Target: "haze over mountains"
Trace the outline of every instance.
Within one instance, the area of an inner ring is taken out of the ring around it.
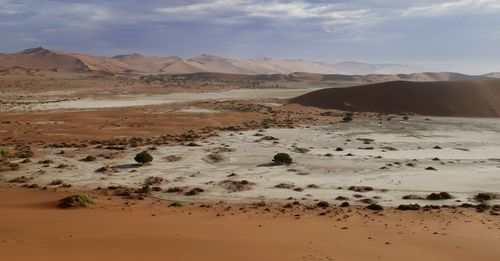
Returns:
[[[269,58],[241,59],[233,59],[210,55],[202,55],[187,59],[176,57],[161,57],[149,56],[135,53],[111,57],[97,56],[51,50],[39,47],[12,54],[0,54],[0,68],[19,67],[28,69],[51,70],[70,72],[103,71],[115,73],[162,74],[187,74],[205,72],[254,75],[259,74],[288,74],[298,72],[321,74],[338,74],[355,75],[378,74],[406,74],[426,71],[426,69],[414,66],[395,64],[371,64],[355,62],[345,62],[333,64],[328,64],[304,60],[281,60]]]

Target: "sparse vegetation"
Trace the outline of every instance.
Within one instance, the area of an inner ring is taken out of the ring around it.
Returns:
[[[373,188],[368,186],[351,186],[347,189],[349,190],[357,192],[366,192],[373,191]]]
[[[151,194],[152,190],[151,186],[148,184],[146,184],[140,188],[137,192],[140,193],[147,195]]]
[[[286,189],[291,189],[295,188],[295,184],[291,183],[279,183],[281,184],[277,184],[275,187],[275,188]]]
[[[169,205],[172,207],[182,207],[182,204],[180,202],[176,201],[172,203]]]
[[[492,193],[478,193],[474,198],[476,201],[483,202],[491,200],[498,198],[500,198],[500,196],[496,194]]]
[[[54,180],[48,185],[56,186],[64,184],[65,183],[61,180]]]
[[[292,159],[290,155],[286,153],[279,153],[275,155],[273,159],[273,162],[278,165],[289,165],[292,163]]]
[[[134,157],[134,159],[135,161],[143,165],[144,165],[153,161],[153,157],[146,151],[144,151],[139,153]]]
[[[382,206],[378,204],[373,203],[369,205],[366,208],[370,210],[377,211],[382,211],[383,209],[383,207]]]
[[[204,192],[204,190],[200,188],[194,188],[184,194],[187,196],[192,196],[197,195],[203,192]]]
[[[170,188],[169,188],[164,192],[169,193],[178,193],[183,192],[183,188],[179,187],[172,187]]]
[[[55,162],[52,160],[48,159],[46,160],[41,160],[37,163],[41,164],[50,165],[48,164],[52,164]]]
[[[230,192],[236,192],[249,190],[256,184],[245,180],[238,181],[234,180],[225,180],[221,182],[220,181],[220,185],[224,187]]]
[[[1,148],[0,149],[0,157],[5,157],[9,156],[9,154],[8,150]]]
[[[110,166],[104,166],[99,168],[94,172],[101,173],[110,173],[119,172],[118,168]]]
[[[19,177],[14,178],[8,181],[11,183],[26,183],[30,181],[31,179],[25,176],[21,176]]]
[[[343,117],[342,122],[344,122],[345,123],[353,121],[353,115],[352,113],[348,113]]]
[[[416,204],[402,204],[397,207],[398,210],[406,211],[411,210],[420,210],[420,205]]]
[[[349,202],[344,202],[339,205],[339,206],[343,208],[345,207],[349,207],[350,206]]]
[[[317,203],[317,206],[321,208],[327,208],[331,205],[327,202],[325,201],[321,201]]]
[[[161,184],[164,180],[163,178],[154,176],[152,176],[145,179],[145,184],[150,185]]]
[[[218,153],[212,153],[208,155],[207,156],[207,161],[213,163],[217,163],[222,162],[225,158],[224,156]]]
[[[60,201],[58,205],[59,208],[66,208],[86,207],[89,205],[94,203],[94,200],[90,197],[86,195],[80,194],[76,194],[78,195],[71,195],[66,197],[61,200]]]
[[[438,193],[433,193],[429,194],[426,198],[428,200],[446,200],[451,199],[453,198],[451,194],[447,192],[442,192]]]

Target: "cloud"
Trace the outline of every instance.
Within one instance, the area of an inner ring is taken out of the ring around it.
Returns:
[[[346,25],[353,25],[361,23],[366,24],[374,17],[370,11],[366,9],[355,9],[344,4],[332,3],[326,3],[306,1],[268,1],[246,0],[217,0],[213,1],[205,1],[175,6],[161,7],[154,9],[157,13],[165,15],[164,19],[195,20],[203,20],[217,23],[226,21],[228,19],[243,22],[247,22],[257,18],[263,18],[268,19],[274,22],[309,21],[315,21],[321,26]]]
[[[24,8],[23,4],[8,0],[0,0],[0,14],[8,15],[12,15],[21,13]]]
[[[236,19],[242,22],[257,18],[267,18],[276,22],[299,21],[315,21],[321,26],[341,25],[348,26],[370,26],[389,19],[403,19],[407,17],[421,17],[468,14],[500,13],[500,0],[460,0],[456,1],[444,0],[430,0],[410,1],[406,0],[396,1],[373,1],[365,0],[325,2],[297,0],[292,1],[280,0],[269,1],[257,0],[223,0],[207,1],[200,1],[154,8],[155,12],[165,15],[164,19],[175,20],[203,20],[207,22],[220,22],[226,19]]]
[[[403,17],[408,16],[417,16],[421,17],[438,16],[450,15],[467,14],[475,14],[496,13],[500,13],[500,1],[496,0],[460,0],[456,1],[434,1],[426,4],[413,6],[403,12],[402,15]]]

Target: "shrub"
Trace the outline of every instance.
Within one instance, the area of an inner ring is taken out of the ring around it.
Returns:
[[[182,204],[179,202],[176,201],[172,203],[169,205],[172,207],[182,207]]]
[[[66,197],[61,200],[60,201],[58,207],[63,208],[85,207],[89,205],[94,203],[93,199],[86,195],[82,195],[78,194],[76,195],[71,195]]]
[[[348,207],[351,205],[347,202],[344,202],[340,204],[341,205],[339,206],[345,208],[343,207]]]
[[[349,122],[353,121],[353,115],[352,113],[348,113],[343,117],[342,122]]]
[[[331,205],[327,202],[325,201],[321,201],[317,203],[317,206],[321,208],[327,208]]]
[[[343,116],[342,122],[351,122],[353,120],[352,116],[345,116],[344,118]]]
[[[442,192],[438,193],[433,193],[429,194],[426,198],[428,200],[445,200],[452,199],[453,197],[452,195],[447,192]]]
[[[148,184],[146,184],[143,186],[136,192],[141,193],[148,195],[151,194],[152,190],[151,186]]]
[[[382,206],[378,204],[373,203],[369,205],[366,208],[370,210],[377,211],[382,211],[383,209],[383,207]]]
[[[397,207],[398,210],[406,211],[411,210],[419,210],[421,209],[420,205],[416,204],[402,204]]]
[[[292,159],[289,154],[285,153],[279,153],[274,156],[273,161],[275,164],[282,165],[288,165],[292,163]]]
[[[152,176],[145,179],[145,184],[150,185],[161,184],[164,180],[163,178],[154,176]]]
[[[0,157],[6,157],[10,154],[9,153],[8,151],[4,149],[0,149]]]
[[[41,164],[50,165],[48,164],[52,164],[55,162],[52,160],[48,159],[46,160],[41,160],[37,163]]]
[[[203,192],[204,192],[204,190],[200,188],[194,188],[184,194],[187,196],[192,196],[197,195]]]
[[[62,180],[54,180],[48,185],[54,185],[52,186],[61,185],[64,183]]]
[[[183,188],[179,187],[173,187],[169,188],[164,192],[169,193],[176,193],[183,192]]]
[[[480,202],[487,201],[495,199],[500,196],[495,195],[497,194],[489,193],[478,193],[474,198],[475,200]]]
[[[10,180],[7,182],[14,183],[26,183],[30,181],[32,179],[24,176],[19,176],[21,177],[17,177]]]
[[[146,151],[144,151],[142,152],[137,154],[134,158],[135,161],[143,165],[145,164],[153,161],[153,157]]]

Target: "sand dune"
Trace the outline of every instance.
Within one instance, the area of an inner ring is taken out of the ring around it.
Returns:
[[[435,261],[451,260],[455,261],[476,260],[488,261],[498,260],[498,225],[495,219],[466,210],[460,214],[452,214],[452,210],[400,212],[386,211],[381,215],[361,209],[346,210],[338,209],[332,213],[320,216],[321,210],[288,209],[282,212],[271,206],[257,208],[250,206],[238,206],[231,208],[225,205],[200,208],[198,204],[178,208],[168,207],[169,201],[153,202],[148,199],[127,204],[118,198],[112,198],[96,195],[96,204],[85,209],[63,210],[55,208],[57,201],[69,193],[62,191],[57,192],[1,188],[0,193],[0,260],[129,260],[165,260],[353,260],[384,260]],[[262,208],[271,208],[269,213]]]
[[[115,61],[119,61],[125,64],[124,68],[128,70],[139,72],[144,72],[152,74],[158,74],[162,73],[164,68],[173,64],[174,64],[182,59],[178,57],[162,57],[148,56],[135,53],[136,54],[124,55],[120,55],[112,57],[111,60]]]
[[[291,102],[314,107],[352,111],[370,111],[384,113],[398,113],[402,112],[426,115],[447,116],[486,117],[500,117],[500,80],[488,80],[486,81],[465,81],[443,82],[410,82],[400,81],[345,88],[335,88],[320,90],[292,99]]]
[[[7,68],[3,67],[0,67],[0,75],[18,75],[33,76],[44,75],[42,74],[41,74],[40,70],[36,69],[27,69],[22,67],[15,66],[13,67]]]
[[[49,50],[40,47],[38,48],[28,49],[19,53],[10,55],[4,54],[0,54],[0,65],[7,67],[20,67],[44,70],[59,70],[75,72],[81,72],[90,70],[89,66],[80,59],[74,56]]]

